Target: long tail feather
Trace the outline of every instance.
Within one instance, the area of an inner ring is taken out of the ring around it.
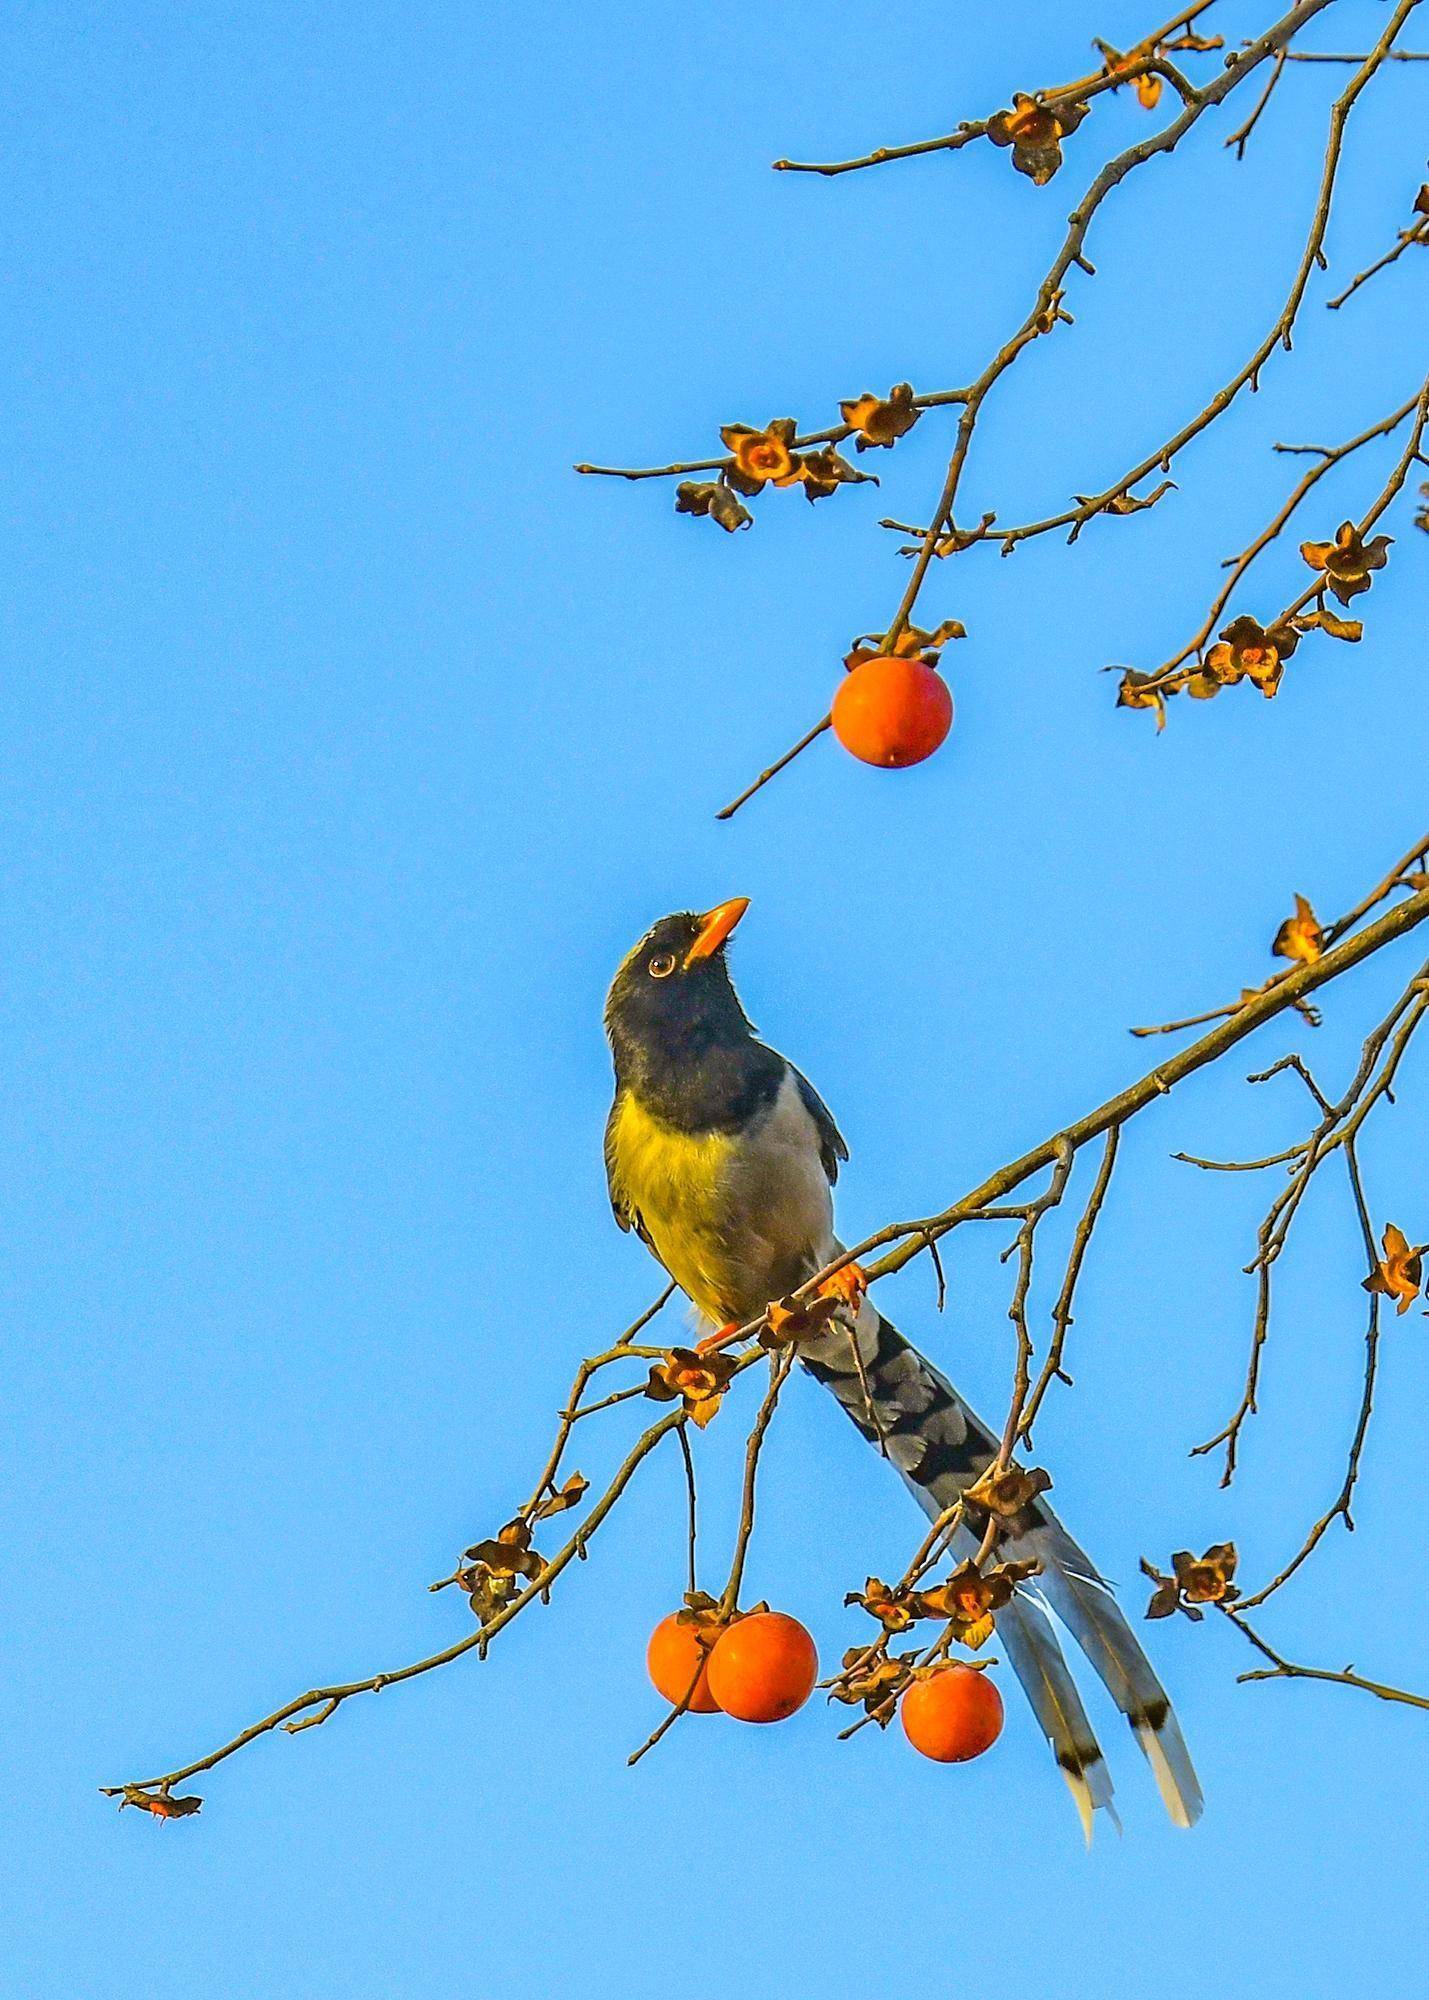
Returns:
[[[1072,1794],[1087,1842],[1091,1844],[1094,1812],[1102,1807],[1119,1826],[1112,1803],[1113,1787],[1110,1774],[1047,1614],[1033,1598],[1021,1593],[996,1616],[997,1633]]]
[[[892,1462],[928,1514],[934,1518],[955,1501],[997,1454],[997,1440],[936,1368],[864,1298],[854,1330],[838,1324],[800,1351],[805,1365],[835,1396],[862,1434]],[[1036,1555],[1043,1568],[1036,1582],[1128,1720],[1156,1777],[1169,1816],[1180,1826],[1192,1825],[1201,1812],[1201,1791],[1171,1703],[1109,1588],[1051,1511],[1039,1500],[1030,1511],[1030,1527],[1007,1547],[1012,1556]],[[1115,1821],[1110,1775],[1047,1613],[1031,1592],[1023,1589],[996,1617],[997,1633],[1071,1789],[1087,1834],[1094,1810],[1104,1807]],[[968,1535],[966,1553],[977,1546]]]
[[[1108,1587],[1060,1523],[1053,1518],[1011,1547],[1010,1554],[1036,1556],[1042,1565],[1040,1583],[1058,1616],[1071,1632],[1128,1721],[1154,1773],[1169,1816],[1179,1825],[1189,1827],[1201,1816],[1203,1796],[1175,1713],[1131,1626]]]

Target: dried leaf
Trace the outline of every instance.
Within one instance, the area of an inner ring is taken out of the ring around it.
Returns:
[[[1117,705],[1129,708],[1149,708],[1155,711],[1157,734],[1164,730],[1166,717],[1164,692],[1153,676],[1128,668],[1122,670],[1122,677],[1118,686]]]
[[[1232,1581],[1238,1562],[1238,1554],[1234,1543],[1228,1542],[1211,1546],[1199,1558],[1186,1551],[1175,1552],[1171,1557],[1175,1579],[1183,1603],[1192,1605],[1233,1601],[1239,1594]]]
[[[496,1537],[479,1542],[466,1552],[468,1559],[485,1567],[495,1575],[520,1575],[533,1578],[544,1566],[544,1560],[531,1545],[531,1527],[529,1522],[518,1517],[503,1526]]]
[[[1045,103],[1039,95],[1016,93],[1010,110],[1001,111],[988,121],[987,136],[999,147],[1011,147],[1013,166],[1039,186],[1046,184],[1062,164],[1061,140],[1077,128],[1091,109],[1086,103],[1065,102]]]
[[[553,1492],[539,1504],[535,1512],[536,1520],[546,1519],[577,1506],[588,1490],[590,1481],[578,1472],[573,1472],[561,1487]]]
[[[683,481],[675,489],[675,512],[710,517],[728,533],[753,525],[753,515],[743,504],[731,486],[726,483]]]
[[[1370,588],[1372,572],[1385,567],[1392,538],[1380,534],[1365,544],[1354,523],[1347,520],[1340,525],[1332,542],[1321,543],[1305,542],[1300,547],[1301,556],[1311,568],[1324,573],[1330,590],[1342,604],[1348,605],[1354,596]]]
[[[739,424],[723,426],[720,431],[721,440],[732,453],[732,466],[744,493],[756,493],[767,482],[783,485],[798,482],[792,445],[798,427],[792,418],[774,419],[762,430]]]
[[[1323,931],[1308,900],[1297,893],[1295,914],[1282,923],[1272,944],[1272,954],[1303,964],[1312,964],[1321,957],[1323,950]]]
[[[127,1787],[120,1802],[120,1810],[131,1806],[147,1812],[162,1821],[197,1815],[204,1801],[197,1795],[174,1797],[164,1792],[154,1793],[145,1791],[137,1787]]]
[[[823,1332],[839,1310],[842,1301],[838,1296],[830,1294],[802,1300],[791,1296],[770,1303],[766,1310],[766,1321],[757,1336],[760,1345],[770,1352],[792,1344],[802,1337]]]
[[[669,1350],[663,1361],[651,1367],[644,1394],[657,1401],[683,1400],[688,1417],[700,1428],[705,1428],[717,1412],[734,1370],[735,1360],[725,1353],[676,1347]]]
[[[1319,629],[1333,639],[1355,643],[1361,640],[1363,633],[1363,621],[1342,618],[1322,605],[1319,609],[1305,614],[1296,621],[1302,629]]]
[[[1095,512],[1121,517],[1147,510],[1157,504],[1169,491],[1177,490],[1174,481],[1166,479],[1161,482],[1147,495],[1140,497],[1127,493],[1117,494],[1098,507]],[[1096,496],[1078,494],[1073,496],[1082,506],[1090,506]]]
[[[919,1609],[915,1593],[893,1589],[876,1576],[869,1576],[862,1593],[850,1591],[843,1600],[846,1606],[858,1605],[879,1621],[886,1631],[895,1632],[907,1630],[919,1616],[928,1615]]]
[[[998,1469],[995,1460],[965,1492],[964,1503],[982,1510],[1004,1522],[1013,1520],[1033,1505],[1038,1495],[1050,1489],[1053,1483],[1049,1474],[1042,1468],[1024,1469],[1014,1464]]]
[[[1419,1294],[1422,1286],[1423,1258],[1429,1248],[1429,1244],[1411,1247],[1403,1231],[1393,1224],[1388,1224],[1382,1235],[1382,1258],[1370,1276],[1363,1281],[1363,1289],[1396,1299],[1396,1314],[1403,1315]]]
[[[847,483],[879,483],[876,476],[859,470],[841,455],[834,446],[830,445],[819,450],[807,453],[794,462],[807,499],[812,503],[832,495],[840,485]]]
[[[921,414],[914,401],[914,392],[909,382],[894,384],[886,399],[867,391],[854,400],[840,402],[842,419],[857,431],[856,448],[860,452],[872,448],[889,448],[915,425]]]

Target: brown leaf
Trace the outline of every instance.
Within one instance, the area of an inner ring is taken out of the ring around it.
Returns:
[[[1011,1463],[999,1471],[994,1460],[964,1492],[965,1503],[988,1513],[1003,1522],[1014,1520],[1032,1506],[1038,1495],[1050,1489],[1053,1483],[1049,1474],[1042,1468],[1025,1469]]]
[[[479,1542],[465,1552],[468,1560],[483,1565],[494,1574],[533,1577],[544,1567],[544,1560],[531,1545],[531,1525],[519,1517],[502,1526],[496,1537]]]
[[[1013,166],[1039,186],[1046,184],[1062,164],[1061,140],[1078,127],[1091,108],[1083,103],[1067,102],[1045,103],[1039,95],[1015,93],[1011,110],[1001,111],[988,121],[987,136],[999,147],[1011,147]]]
[[[1174,1552],[1172,1559],[1175,1581],[1183,1603],[1191,1605],[1231,1601],[1240,1594],[1232,1582],[1239,1559],[1235,1544],[1227,1542],[1210,1546],[1199,1559],[1187,1551]]]
[[[1148,495],[1137,497],[1129,493],[1117,494],[1098,507],[1096,512],[1122,517],[1144,511],[1156,505],[1169,491],[1177,490],[1174,481],[1167,479],[1160,482]],[[1083,506],[1089,506],[1096,496],[1078,494],[1073,497]]]
[[[1118,684],[1117,705],[1133,709],[1148,708],[1155,711],[1157,734],[1164,730],[1166,718],[1164,693],[1153,676],[1126,667]]]
[[[978,1649],[994,1631],[993,1614],[1010,1602],[1016,1588],[1041,1568],[1036,1559],[998,1563],[983,1572],[971,1557],[958,1566],[943,1584],[918,1594],[922,1616],[940,1616],[952,1626],[954,1638],[971,1649]]]
[[[834,446],[829,445],[820,450],[806,453],[794,462],[807,499],[812,503],[830,496],[844,483],[879,483],[876,476],[859,470],[843,457]]]
[[[770,1352],[792,1344],[802,1337],[823,1332],[839,1310],[841,1301],[837,1296],[826,1295],[800,1300],[791,1296],[770,1303],[766,1311],[766,1321],[757,1336],[760,1345]]]
[[[744,505],[730,485],[726,483],[683,481],[675,489],[675,512],[711,518],[728,533],[752,526],[754,516]]]
[[[879,1621],[887,1632],[905,1631],[923,1614],[909,1592],[891,1588],[876,1576],[869,1576],[862,1593],[850,1592],[844,1598],[845,1606],[858,1605]]]
[[[131,1806],[146,1811],[161,1821],[197,1815],[204,1801],[197,1795],[174,1797],[166,1793],[151,1793],[136,1787],[126,1787],[119,1809]]]
[[[675,1347],[668,1351],[663,1361],[651,1367],[644,1394],[657,1401],[683,1400],[688,1417],[700,1428],[705,1428],[717,1412],[734,1370],[735,1362],[727,1353]]]
[[[741,488],[746,493],[758,492],[767,481],[782,485],[796,483],[798,478],[792,447],[797,428],[794,418],[774,419],[762,430],[739,424],[723,426],[720,431],[721,440],[732,453],[733,470],[738,474]]]
[[[863,1704],[866,1714],[885,1728],[896,1710],[897,1697],[910,1680],[914,1655],[880,1655],[860,1667],[859,1662],[864,1661],[867,1649],[854,1647],[843,1655],[842,1671],[829,1688],[830,1698],[849,1705]]]
[[[1323,932],[1310,903],[1297,893],[1295,914],[1282,923],[1272,944],[1272,953],[1298,963],[1311,964],[1321,957],[1323,950]]]
[[[857,431],[856,448],[860,452],[872,448],[889,448],[915,425],[922,413],[915,404],[912,384],[905,382],[894,385],[885,399],[869,392],[839,405],[843,420]]]
[[[1411,1247],[1403,1231],[1393,1224],[1388,1224],[1382,1235],[1382,1259],[1368,1278],[1363,1281],[1363,1288],[1369,1292],[1377,1292],[1396,1299],[1396,1314],[1403,1315],[1419,1294],[1422,1286],[1423,1260],[1429,1244]]]
[[[589,1480],[577,1471],[572,1473],[562,1486],[542,1501],[535,1511],[535,1518],[539,1520],[549,1518],[577,1506],[589,1488]]]
[[[1305,542],[1300,547],[1301,556],[1311,568],[1324,573],[1330,590],[1342,604],[1348,605],[1354,596],[1371,588],[1371,572],[1385,567],[1392,538],[1379,534],[1366,544],[1354,523],[1347,520],[1340,525],[1332,542],[1321,543]]]
[[[1319,629],[1331,638],[1349,642],[1358,642],[1363,636],[1363,621],[1342,618],[1322,605],[1319,609],[1305,614],[1296,622],[1303,629]]]

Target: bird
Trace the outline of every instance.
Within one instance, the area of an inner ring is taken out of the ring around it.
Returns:
[[[823,1098],[790,1060],[760,1040],[739,999],[727,965],[727,945],[749,905],[736,896],[703,913],[677,912],[656,921],[621,962],[608,992],[604,1018],[616,1085],[604,1136],[608,1191],[617,1224],[639,1237],[712,1330],[747,1324],[844,1253],[834,1230],[833,1191],[849,1149]],[[1107,1582],[1039,1494],[1012,1523],[999,1552],[1012,1561],[1036,1561],[1037,1572],[995,1615],[996,1632],[1074,1799],[1088,1842],[1098,1809],[1118,1827],[1109,1768],[1062,1649],[1051,1611],[1079,1646],[1135,1734],[1173,1823],[1190,1827],[1203,1810],[1201,1789],[1172,1704]],[[798,1358],[810,1376],[829,1389],[865,1439],[889,1459],[930,1518],[941,1516],[998,1457],[999,1440],[931,1360],[901,1334],[860,1285],[846,1287],[838,1320],[798,1342]],[[954,1556],[976,1555],[982,1536],[965,1519],[955,1531]]]

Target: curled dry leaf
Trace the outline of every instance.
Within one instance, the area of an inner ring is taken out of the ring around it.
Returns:
[[[1328,637],[1347,642],[1357,642],[1363,637],[1363,625],[1361,620],[1341,618],[1323,605],[1318,609],[1305,614],[1295,621],[1301,630],[1320,630]]]
[[[760,1345],[770,1351],[788,1346],[807,1336],[823,1332],[839,1310],[841,1302],[838,1296],[826,1295],[802,1300],[791,1296],[769,1303],[765,1321],[757,1336]]]
[[[193,1816],[200,1811],[204,1800],[198,1795],[174,1797],[166,1793],[147,1792],[138,1787],[126,1787],[119,1808],[134,1807],[147,1812],[160,1821]]]
[[[472,1614],[483,1625],[509,1603],[519,1590],[517,1576],[509,1571],[496,1572],[483,1562],[476,1562],[457,1569],[454,1580],[467,1596]]]
[[[1010,1602],[1016,1588],[1039,1570],[1040,1564],[1034,1559],[995,1564],[983,1572],[971,1557],[960,1565],[943,1584],[919,1594],[924,1615],[940,1616],[950,1624],[954,1639],[973,1650],[982,1646],[994,1630],[993,1614]]]
[[[717,1412],[736,1365],[732,1356],[716,1351],[703,1352],[681,1347],[670,1349],[664,1360],[651,1366],[645,1392],[652,1400],[663,1401],[683,1400],[687,1414],[698,1427],[705,1428]]]
[[[930,631],[910,624],[904,627],[889,650],[892,657],[905,659],[918,658],[930,666],[936,666],[942,650],[949,642],[966,638],[966,628],[957,619],[947,619]],[[882,652],[883,633],[860,634],[844,659],[844,665],[850,672]]]
[[[1303,964],[1312,964],[1321,957],[1323,950],[1323,932],[1311,905],[1306,898],[1298,894],[1295,898],[1295,914],[1282,923],[1272,944],[1272,954]]]
[[[1424,1255],[1429,1251],[1429,1244],[1411,1247],[1403,1231],[1393,1224],[1388,1224],[1382,1235],[1382,1258],[1370,1276],[1363,1281],[1363,1288],[1369,1292],[1382,1294],[1395,1299],[1397,1315],[1405,1313],[1421,1291]]]
[[[773,420],[762,430],[738,424],[721,427],[720,437],[733,456],[725,474],[730,483],[745,494],[757,494],[768,481],[780,486],[795,483],[799,477],[792,448],[798,425],[792,417]]]
[[[534,1577],[544,1565],[543,1559],[531,1545],[532,1530],[529,1521],[518,1517],[502,1526],[496,1537],[480,1541],[465,1552],[466,1561],[481,1565],[496,1575]]]
[[[895,1714],[898,1696],[910,1682],[915,1655],[878,1655],[869,1660],[866,1649],[854,1647],[843,1655],[842,1671],[829,1688],[829,1698],[850,1705],[863,1705],[866,1715],[884,1728]]]
[[[1293,627],[1279,621],[1266,628],[1253,617],[1242,614],[1221,630],[1217,643],[1208,649],[1199,673],[1206,686],[1190,688],[1194,696],[1215,692],[1221,687],[1249,679],[1269,699],[1277,692],[1285,661],[1294,653],[1300,637]]]
[[[1042,1467],[1025,1469],[1012,1463],[998,1470],[994,1461],[966,1491],[964,1497],[965,1504],[990,1515],[1005,1524],[1018,1519],[1033,1505],[1038,1495],[1050,1489],[1053,1483],[1050,1475]]]
[[[819,450],[806,453],[795,459],[795,468],[806,497],[812,503],[832,495],[840,485],[847,483],[879,483],[876,476],[859,470],[840,454],[834,446],[828,445]]]
[[[1091,109],[1087,104],[1073,102],[1045,103],[1038,95],[1015,93],[1011,109],[999,112],[988,122],[987,135],[998,146],[1012,148],[1012,165],[1039,186],[1046,184],[1062,164],[1061,140],[1078,127]]]
[[[1177,490],[1174,481],[1166,478],[1145,496],[1137,497],[1128,492],[1115,495],[1094,510],[1099,513],[1123,517],[1153,508],[1170,491]],[[1073,497],[1083,506],[1090,506],[1096,496],[1078,494]]]
[[[589,1480],[578,1471],[572,1473],[560,1488],[553,1491],[535,1509],[535,1519],[542,1520],[566,1511],[578,1505],[589,1489]]]
[[[707,516],[729,533],[752,526],[754,518],[730,485],[719,482],[683,481],[675,489],[675,512],[698,516]]]
[[[1324,574],[1331,592],[1343,604],[1349,605],[1354,596],[1371,588],[1371,572],[1384,568],[1392,538],[1379,534],[1366,544],[1353,522],[1347,520],[1340,525],[1332,542],[1301,544],[1300,554],[1311,568]]]
[[[875,1576],[867,1578],[863,1592],[848,1592],[843,1600],[846,1606],[858,1605],[879,1621],[887,1632],[900,1632],[909,1629],[922,1614],[918,1607],[916,1593],[891,1587]]]
[[[1179,1610],[1195,1622],[1204,1616],[1198,1607],[1207,1603],[1231,1603],[1240,1595],[1232,1580],[1238,1563],[1238,1553],[1234,1544],[1227,1542],[1209,1547],[1199,1558],[1184,1550],[1172,1554],[1172,1575],[1165,1575],[1143,1558],[1140,1565],[1142,1572],[1156,1585],[1144,1616],[1150,1619],[1164,1618]]]
[[[889,448],[915,425],[921,414],[915,403],[912,385],[904,381],[894,385],[885,399],[867,391],[857,398],[839,403],[843,420],[857,431],[856,448],[860,452],[872,448]]]
[[[1144,109],[1154,109],[1162,96],[1163,80],[1159,73],[1144,70],[1132,77],[1127,74],[1142,61],[1160,56],[1162,51],[1158,44],[1144,43],[1136,45],[1124,55],[1105,42],[1098,40],[1094,42],[1104,57],[1106,76],[1133,82],[1138,101]]]
[[[1135,709],[1150,709],[1155,712],[1157,734],[1164,729],[1166,720],[1165,699],[1162,689],[1155,683],[1155,677],[1127,667],[1122,672],[1115,705]]]

